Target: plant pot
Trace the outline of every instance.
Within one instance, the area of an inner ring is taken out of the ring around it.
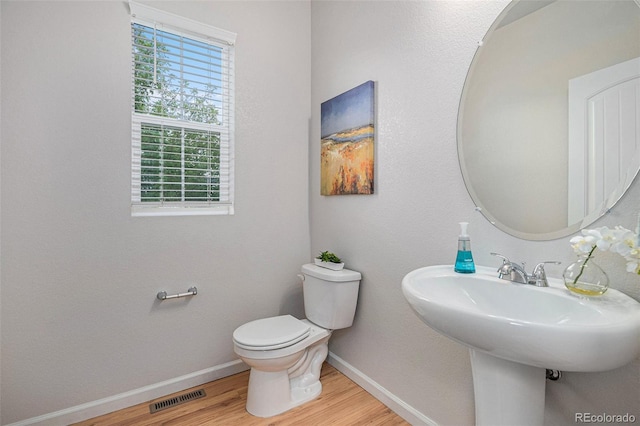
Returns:
[[[325,268],[336,271],[341,270],[344,268],[344,263],[338,263],[326,262],[322,261],[319,259],[315,258],[314,261],[316,265]]]

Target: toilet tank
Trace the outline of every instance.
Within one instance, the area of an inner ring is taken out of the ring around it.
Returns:
[[[303,287],[304,303],[306,318],[313,323],[323,328],[332,330],[350,327],[354,319],[361,276],[359,272],[346,269],[335,271],[312,264],[306,264],[301,267],[304,278]]]

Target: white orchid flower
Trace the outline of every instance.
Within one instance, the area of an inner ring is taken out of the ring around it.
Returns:
[[[612,229],[605,226],[593,229],[582,229],[582,235],[575,236],[569,240],[573,249],[578,254],[588,254],[590,258],[596,247],[600,251],[610,251],[618,254],[625,258],[627,262],[627,271],[636,273],[640,275],[640,247],[637,246],[638,238],[637,234],[621,226],[617,226]]]
[[[610,249],[612,245],[616,242],[616,231],[612,230],[607,227],[602,227],[595,230],[594,236],[600,236],[596,242],[598,249],[602,251],[606,251]]]
[[[590,253],[594,246],[596,242],[595,237],[591,236],[574,236],[570,241],[574,250],[578,254],[586,254]]]
[[[640,275],[640,249],[634,245],[634,247],[630,248],[629,253],[624,256],[627,261],[627,272],[633,272]]]

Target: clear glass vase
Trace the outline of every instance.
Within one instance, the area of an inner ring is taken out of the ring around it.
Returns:
[[[564,282],[566,287],[573,292],[583,295],[592,296],[598,296],[604,294],[607,290],[609,286],[609,278],[602,268],[596,264],[591,256],[585,255],[579,257],[577,261],[571,264],[564,270],[563,275]]]

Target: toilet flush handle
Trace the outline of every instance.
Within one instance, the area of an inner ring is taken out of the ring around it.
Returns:
[[[303,274],[297,274],[298,278],[303,282],[305,281],[305,278]]]

